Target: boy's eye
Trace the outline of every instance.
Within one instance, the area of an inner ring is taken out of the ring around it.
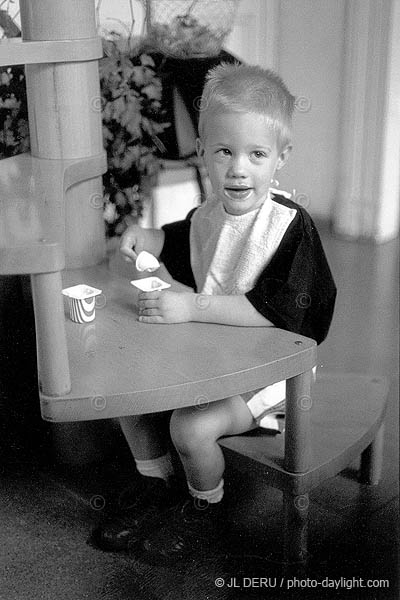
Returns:
[[[256,159],[260,159],[267,156],[266,155],[265,152],[261,151],[255,151],[254,150],[253,155]]]
[[[222,148],[217,151],[217,154],[219,154],[223,156],[229,156],[231,153],[229,149],[226,148]]]

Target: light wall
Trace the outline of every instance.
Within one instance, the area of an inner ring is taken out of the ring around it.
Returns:
[[[337,185],[338,144],[341,96],[341,83],[343,76],[343,62],[345,0],[241,0],[239,13],[233,33],[229,38],[227,46],[232,52],[245,61],[278,71],[291,91],[298,99],[294,120],[294,145],[291,157],[287,165],[278,175],[280,188],[291,192],[295,189],[299,202],[308,208],[310,213],[323,219],[330,219]]]
[[[282,0],[280,4],[279,21],[279,33],[277,57],[277,69],[294,95],[298,97],[297,107],[294,118],[294,146],[291,158],[286,168],[279,177],[282,187],[296,188],[299,199],[308,209],[311,214],[328,219],[331,215],[337,184],[337,172],[340,128],[341,86],[343,63],[344,21],[344,0],[304,0],[293,2],[293,0]]]

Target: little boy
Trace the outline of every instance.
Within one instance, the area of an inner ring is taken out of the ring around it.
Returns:
[[[313,338],[319,343],[325,339],[332,319],[336,290],[317,231],[311,219],[304,209],[269,188],[276,172],[285,165],[291,150],[291,121],[295,100],[277,74],[254,66],[222,64],[209,72],[202,97],[197,150],[207,170],[213,193],[211,197],[182,221],[166,225],[161,230],[143,229],[136,225],[129,227],[121,238],[121,251],[128,260],[134,260],[140,251],[147,250],[161,259],[174,279],[193,288],[196,292],[157,291],[139,294],[139,321],[143,323],[172,323],[195,321],[241,326],[278,327]],[[142,478],[134,503],[117,518],[106,522],[94,532],[93,540],[105,550],[129,549],[140,540],[147,552],[164,557],[176,557],[196,547],[196,542],[207,540],[217,523],[222,523],[224,457],[217,440],[223,436],[239,434],[257,427],[270,408],[285,398],[285,381],[265,389],[211,403],[205,411],[192,407],[175,410],[170,419],[170,436],[183,465],[189,493],[181,491],[175,480],[170,456],[155,415],[121,418],[120,423]],[[159,531],[163,512],[165,525]]]

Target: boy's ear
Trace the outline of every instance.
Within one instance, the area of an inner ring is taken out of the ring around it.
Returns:
[[[292,145],[287,145],[282,151],[279,156],[276,168],[276,170],[280,170],[286,163],[288,159],[292,149]]]
[[[204,156],[204,147],[200,138],[197,138],[196,141],[196,148],[197,156],[202,159]]]

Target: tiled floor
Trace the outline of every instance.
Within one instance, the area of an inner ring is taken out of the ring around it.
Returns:
[[[240,476],[229,463],[227,471],[227,495],[234,500],[228,517],[232,533],[229,543],[216,545],[210,553],[167,567],[150,566],[131,556],[101,553],[85,543],[88,533],[106,505],[113,501],[113,492],[134,478],[132,462],[118,431],[108,424],[96,438],[92,435],[87,445],[70,447],[70,458],[82,452],[90,455],[99,450],[101,441],[109,446],[109,457],[96,465],[62,467],[53,460],[49,426],[40,420],[32,357],[32,332],[30,315],[17,306],[9,315],[14,327],[2,326],[1,337],[7,350],[0,358],[3,385],[0,394],[3,420],[0,424],[0,447],[2,454],[0,501],[1,530],[0,561],[0,600],[93,600],[111,598],[118,600],[223,600],[270,598],[364,599],[368,600],[397,598],[398,554],[398,354],[397,241],[378,247],[335,239],[326,233],[323,240],[339,290],[336,312],[330,335],[319,351],[319,368],[334,371],[372,372],[391,377],[393,382],[386,424],[383,477],[379,487],[360,485],[356,479],[356,465],[323,484],[311,494],[310,559],[307,567],[285,569],[279,564],[281,492],[267,487],[250,473]],[[3,297],[19,293],[18,283],[2,279]],[[388,580],[390,587],[366,588],[367,580]],[[216,585],[217,577],[226,581],[221,588]],[[70,432],[65,436],[71,442]]]

